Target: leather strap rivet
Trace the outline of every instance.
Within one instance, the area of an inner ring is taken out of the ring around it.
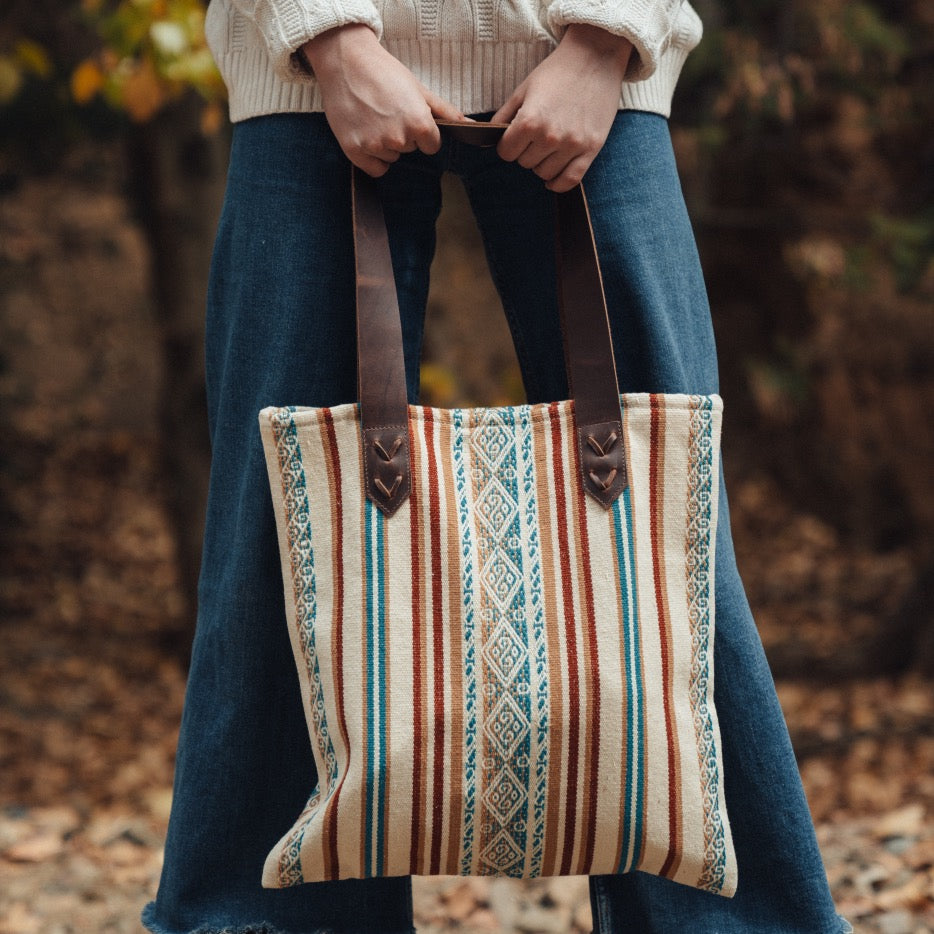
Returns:
[[[391,488],[387,487],[380,477],[374,478],[374,484],[386,499],[391,499],[397,491],[402,481],[402,475],[398,474]]]
[[[388,462],[391,461],[402,445],[403,442],[401,437],[397,437],[390,451],[388,453],[379,440],[374,440],[373,445],[382,459]]]
[[[605,480],[601,480],[595,471],[590,471],[589,475],[591,479],[602,491],[606,491],[610,488],[618,472],[616,468],[613,468],[609,473]]]
[[[617,433],[614,430],[601,445],[593,435],[588,435],[587,440],[592,449],[601,457],[606,456],[612,449],[618,439]]]

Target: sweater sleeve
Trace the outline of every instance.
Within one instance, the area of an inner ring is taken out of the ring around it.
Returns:
[[[626,75],[626,81],[641,81],[655,74],[660,58],[668,47],[676,19],[684,0],[553,0],[548,4],[547,15],[549,26],[559,39],[570,23],[589,24],[626,38],[633,44],[634,50]]]
[[[382,34],[382,24],[374,0],[231,0],[237,9],[253,23],[263,38],[272,66],[280,77],[287,81],[310,80],[310,75],[302,66],[295,53],[303,44],[316,36],[333,28],[353,23],[361,23],[370,27],[380,38]]]

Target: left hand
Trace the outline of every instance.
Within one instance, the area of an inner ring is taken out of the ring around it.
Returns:
[[[546,182],[545,187],[556,192],[566,192],[578,184],[605,142],[618,109],[621,87],[633,46],[628,40],[587,24],[570,24],[556,49],[534,69],[492,118],[492,122],[511,123],[496,148],[500,157],[532,170]]]

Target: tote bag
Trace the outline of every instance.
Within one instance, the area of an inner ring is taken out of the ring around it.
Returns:
[[[327,408],[272,406],[259,414],[278,531],[288,624],[317,775],[306,805],[266,858],[263,886],[409,874],[537,876],[645,871],[721,895],[734,894],[737,870],[726,811],[718,724],[713,698],[714,578],[721,402],[718,396],[619,394],[599,266],[582,188],[557,197],[559,292],[571,399],[544,404],[446,410],[407,405],[400,319],[379,190],[367,176],[354,172],[359,401]],[[487,125],[448,129],[469,142],[492,143],[500,131]]]

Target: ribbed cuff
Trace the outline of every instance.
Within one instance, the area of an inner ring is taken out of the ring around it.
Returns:
[[[662,56],[666,51],[672,30],[673,22],[681,3],[673,4],[668,0],[632,0],[611,4],[595,3],[590,0],[554,0],[548,8],[548,24],[553,33],[560,37],[571,23],[588,24],[629,40],[635,48],[625,77],[632,82],[650,78],[655,72]]]
[[[258,0],[254,13],[254,21],[265,41],[270,63],[277,74],[285,81],[310,81],[310,76],[305,73],[293,53],[312,38],[331,29],[354,23],[366,24],[380,37],[382,33],[382,24],[377,8],[371,0],[282,0]]]

